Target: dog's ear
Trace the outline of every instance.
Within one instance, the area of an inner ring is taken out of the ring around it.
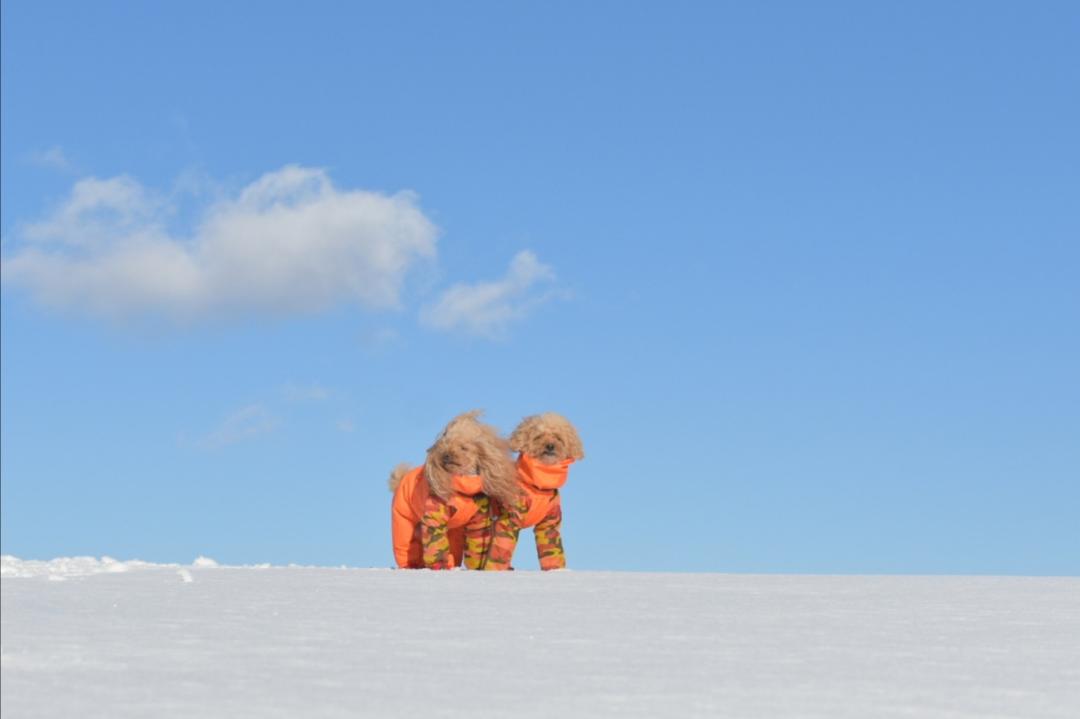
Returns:
[[[489,436],[477,443],[478,470],[482,478],[485,493],[507,506],[514,504],[518,498],[520,491],[517,480],[516,469],[511,457],[509,444],[493,430]]]
[[[575,427],[568,421],[566,421],[566,436],[569,453],[574,460],[582,460],[585,456],[583,445],[579,435]]]
[[[449,501],[452,495],[452,476],[439,465],[438,458],[441,452],[440,447],[444,438],[441,434],[439,439],[429,448],[425,459],[424,474],[432,493],[445,501]]]
[[[529,438],[538,419],[538,416],[529,416],[522,420],[512,433],[509,439],[509,446],[512,451],[517,452],[525,452],[528,444]]]

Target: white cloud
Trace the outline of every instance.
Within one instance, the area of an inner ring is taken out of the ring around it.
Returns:
[[[421,311],[421,321],[428,326],[445,331],[460,331],[477,336],[494,337],[501,335],[510,323],[523,317],[532,309],[553,296],[551,291],[540,293],[533,291],[536,285],[553,282],[555,278],[552,268],[540,262],[533,252],[520,251],[512,260],[507,273],[501,280],[471,284],[457,284],[447,289],[436,302]]]
[[[276,429],[279,423],[277,418],[261,404],[253,404],[241,408],[226,417],[218,428],[204,437],[201,443],[204,447],[214,449],[234,444],[266,434]]]
[[[25,287],[45,306],[110,318],[155,315],[186,321],[237,312],[283,315],[314,311],[350,301],[371,309],[397,308],[405,274],[419,261],[435,258],[437,229],[419,208],[413,194],[405,192],[392,195],[356,190],[337,190],[324,170],[293,166],[263,175],[236,195],[205,208],[191,237],[177,237],[166,229],[172,203],[148,191],[130,177],[80,179],[65,203],[44,220],[21,227],[21,249],[3,260],[3,282]]]

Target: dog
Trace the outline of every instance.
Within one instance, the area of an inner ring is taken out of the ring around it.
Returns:
[[[479,421],[481,410],[474,410],[453,418],[428,450],[423,465],[412,469],[408,464],[398,465],[390,474],[392,544],[398,568],[452,569],[463,565],[472,569],[482,569],[491,546],[493,516],[491,502],[494,498],[500,505],[511,506],[518,502],[520,492],[508,443],[494,428]]]
[[[561,536],[562,511],[559,490],[566,481],[570,464],[585,457],[584,449],[577,430],[564,416],[550,412],[524,418],[511,435],[509,442],[511,450],[519,453],[516,465],[516,473],[521,495],[514,504],[501,503],[494,525],[494,534],[486,568],[494,570],[511,570],[511,562],[521,528],[533,527],[538,559],[542,570],[565,569],[566,563]]]

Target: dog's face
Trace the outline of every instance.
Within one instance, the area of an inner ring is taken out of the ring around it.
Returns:
[[[434,460],[442,470],[451,475],[474,475],[479,474],[480,458],[476,442],[465,441],[464,438],[443,436],[439,439],[429,451]]]
[[[484,493],[509,505],[516,499],[518,490],[515,470],[506,441],[501,438],[496,429],[479,421],[480,411],[472,411],[458,416],[451,421],[428,450],[425,465],[425,473],[430,487],[440,498],[447,499],[452,495],[452,481],[454,475],[478,475],[482,478]]]
[[[555,413],[544,414],[527,417],[519,424],[510,437],[510,445],[512,450],[523,453],[543,464],[553,464],[569,459],[578,460],[584,457],[583,446],[576,430],[567,419]]]

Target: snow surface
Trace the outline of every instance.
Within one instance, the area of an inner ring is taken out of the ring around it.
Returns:
[[[1080,578],[785,576],[579,572],[439,572],[288,567],[225,567],[205,558],[187,566],[81,558],[34,562],[5,557],[0,564],[0,709],[4,717],[405,717],[549,716],[916,717],[1080,717]]]

